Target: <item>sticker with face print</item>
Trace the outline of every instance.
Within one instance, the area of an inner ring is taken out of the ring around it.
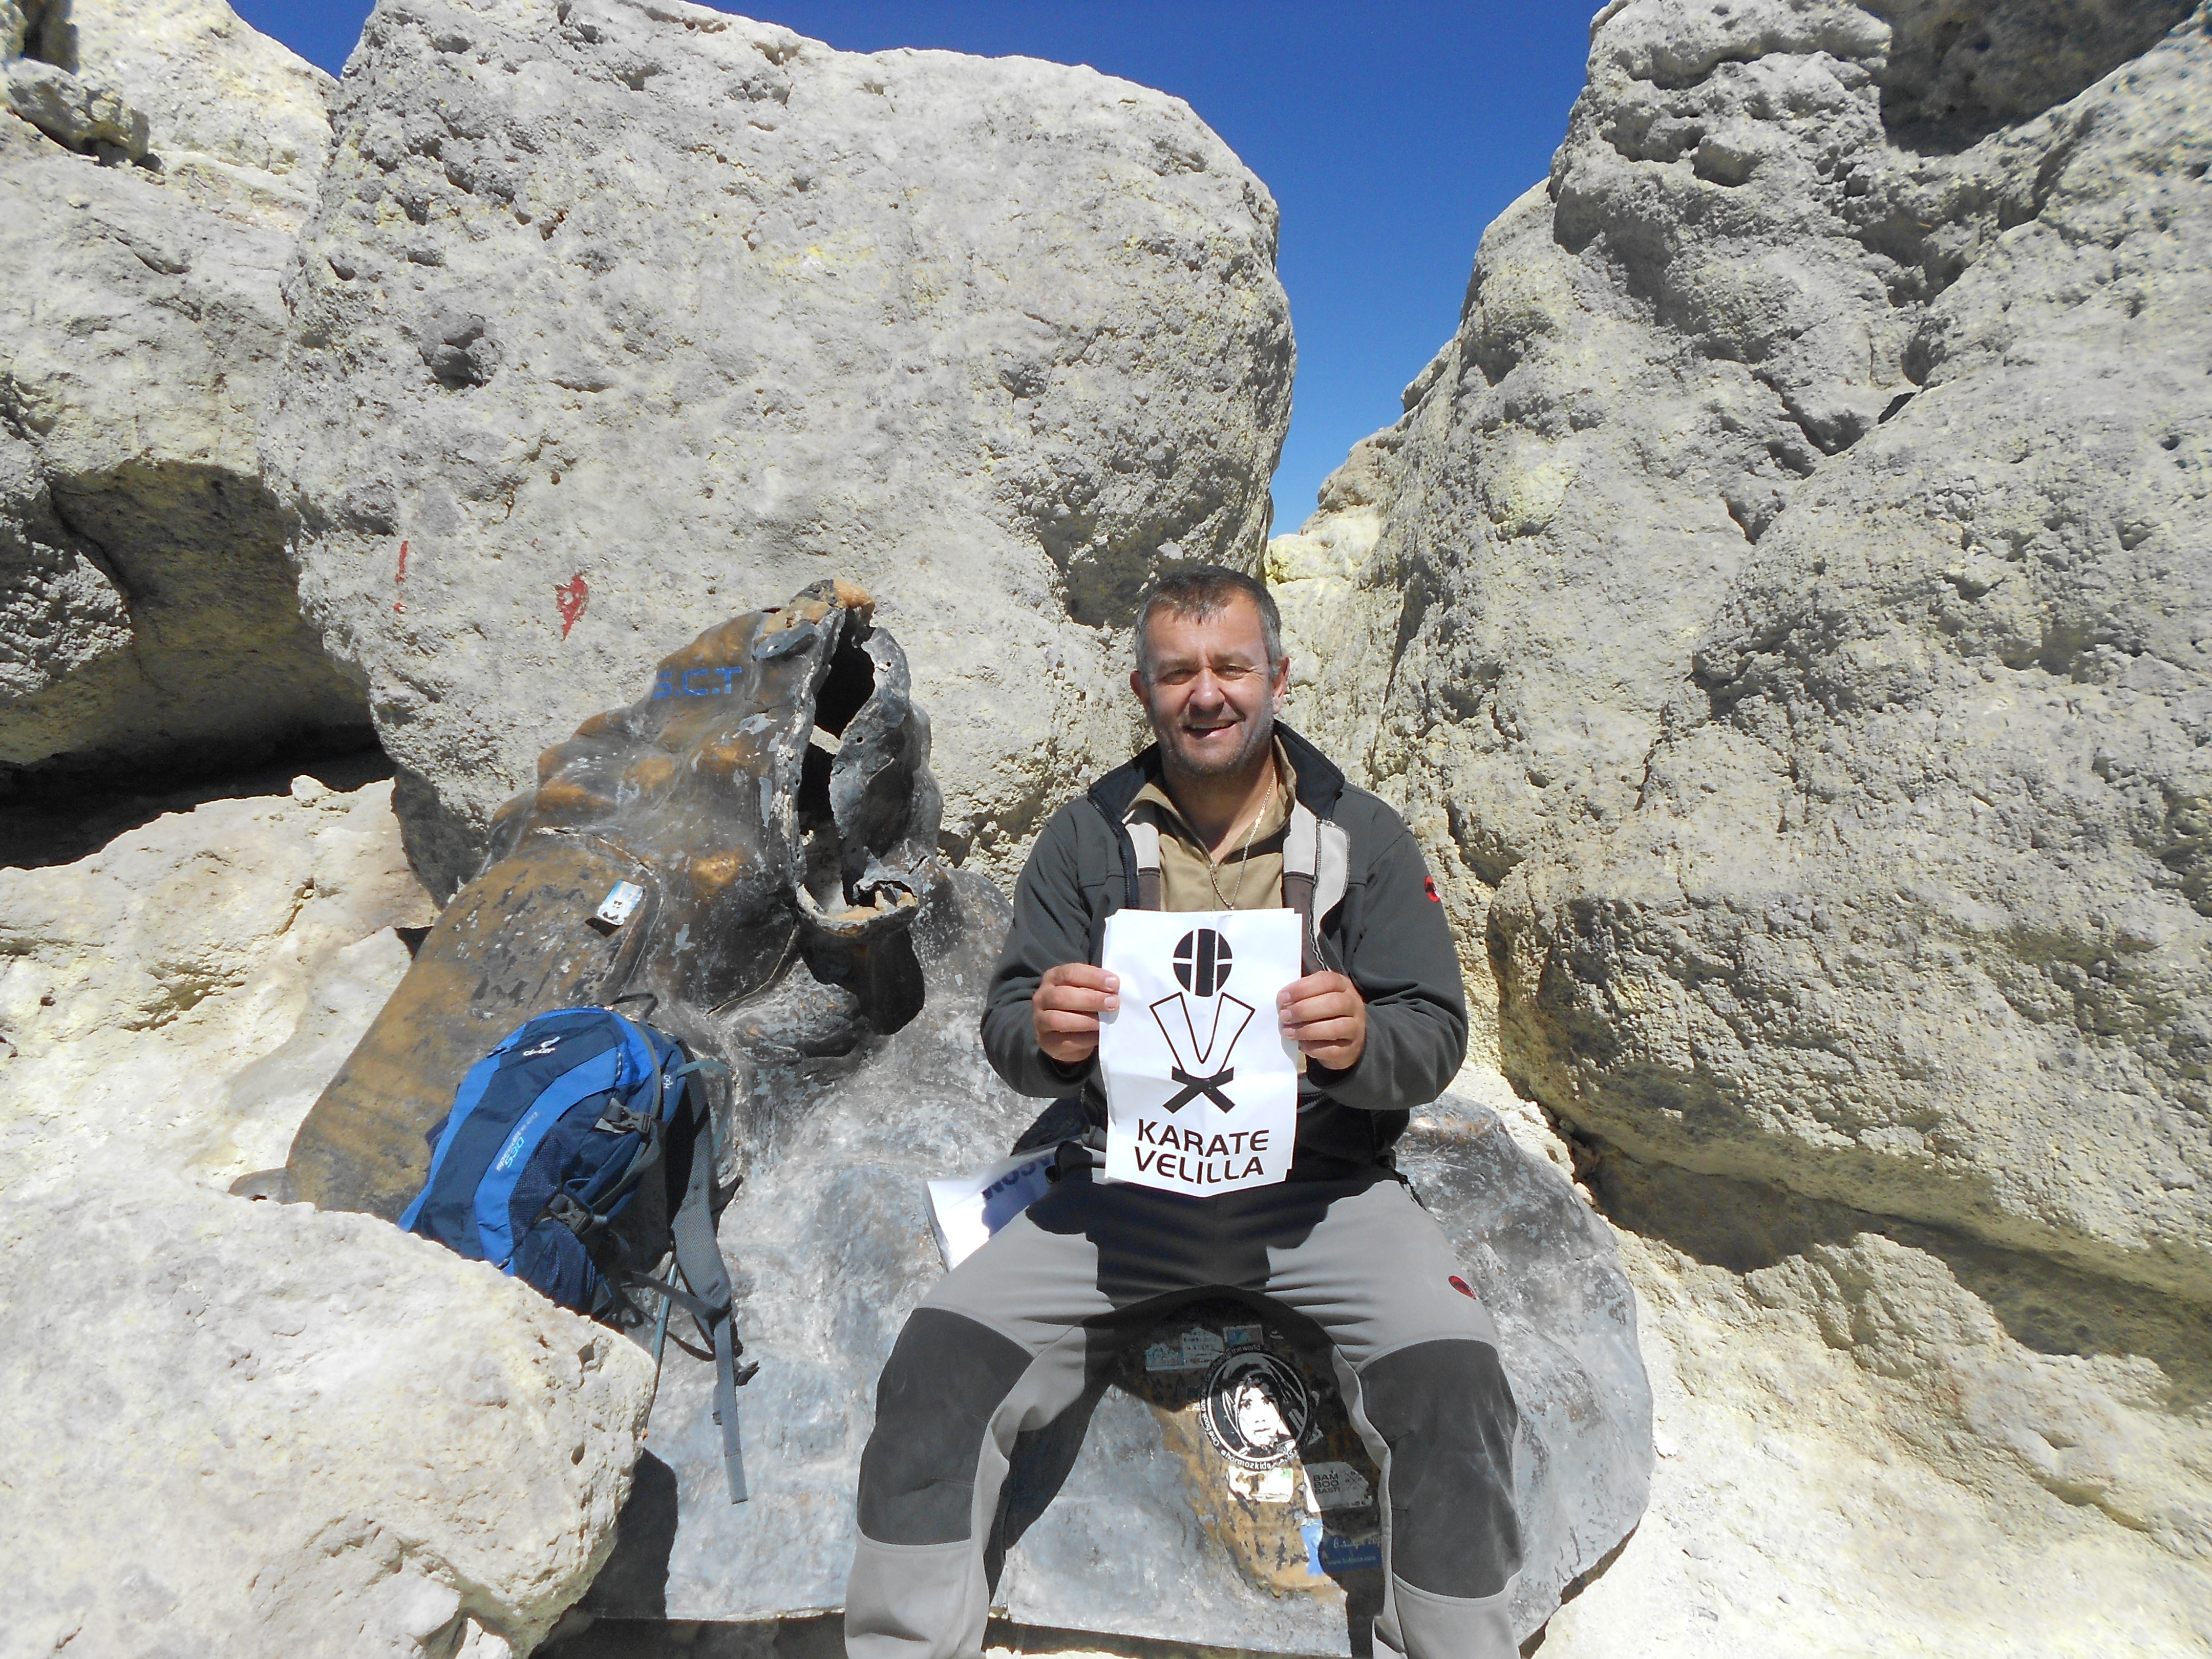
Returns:
[[[1212,1369],[1200,1407],[1200,1418],[1209,1439],[1220,1455],[1235,1467],[1253,1470],[1279,1468],[1294,1459],[1312,1421],[1311,1395],[1292,1367],[1265,1350],[1248,1350],[1227,1355]]]

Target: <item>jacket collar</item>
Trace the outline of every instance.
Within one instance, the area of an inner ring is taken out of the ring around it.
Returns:
[[[1296,773],[1297,799],[1323,822],[1331,819],[1347,785],[1343,773],[1309,741],[1279,720],[1274,727]],[[1146,784],[1161,778],[1161,762],[1157,741],[1123,765],[1099,778],[1087,792],[1088,798],[1114,824],[1121,824],[1134,799]]]

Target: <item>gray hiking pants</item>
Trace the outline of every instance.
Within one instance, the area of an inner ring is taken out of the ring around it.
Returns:
[[[1334,1346],[1334,1369],[1348,1410],[1379,1471],[1385,1591],[1374,1630],[1377,1650],[1419,1659],[1513,1659],[1507,1604],[1522,1557],[1510,1474],[1516,1410],[1487,1311],[1453,1282],[1458,1272],[1440,1229],[1400,1182],[1380,1173],[1355,1180],[1283,1184],[1201,1200],[1078,1176],[1061,1182],[944,1279],[907,1322],[879,1381],[875,1427],[862,1459],[858,1499],[859,1540],[847,1590],[846,1642],[851,1659],[975,1659],[981,1651],[989,1602],[985,1555],[1017,1434],[1044,1426],[1080,1397],[1107,1358],[1142,1326],[1144,1310],[1210,1291],[1261,1295],[1317,1324]]]

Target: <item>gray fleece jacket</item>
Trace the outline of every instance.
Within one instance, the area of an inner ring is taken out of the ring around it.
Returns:
[[[1296,732],[1276,727],[1297,775],[1298,799],[1324,822],[1334,821],[1350,837],[1350,876],[1343,900],[1320,920],[1323,961],[1352,978],[1367,1002],[1368,1036],[1361,1059],[1341,1073],[1310,1064],[1299,1090],[1299,1119],[1291,1179],[1336,1179],[1389,1162],[1411,1109],[1431,1102],[1449,1083],[1464,1059],[1468,1023],[1450,928],[1419,851],[1401,818],[1378,798],[1349,786],[1338,769]],[[1025,1096],[1079,1099],[1096,1145],[1106,1122],[1105,1103],[1095,1062],[1062,1067],[1036,1046],[1030,1000],[1045,970],[1066,962],[1099,962],[1105,917],[1137,901],[1134,854],[1123,821],[1132,799],[1160,769],[1157,745],[1103,777],[1050,820],[1034,847],[1016,889],[1013,921],[987,996],[980,1031],[989,1062],[1008,1085]]]

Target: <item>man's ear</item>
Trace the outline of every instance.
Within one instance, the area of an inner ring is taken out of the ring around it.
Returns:
[[[1286,694],[1290,664],[1290,659],[1286,652],[1279,662],[1275,665],[1272,678],[1271,695],[1274,712],[1279,714]]]
[[[1151,712],[1149,700],[1141,671],[1132,670],[1129,678],[1129,684],[1132,691],[1149,718]]]

